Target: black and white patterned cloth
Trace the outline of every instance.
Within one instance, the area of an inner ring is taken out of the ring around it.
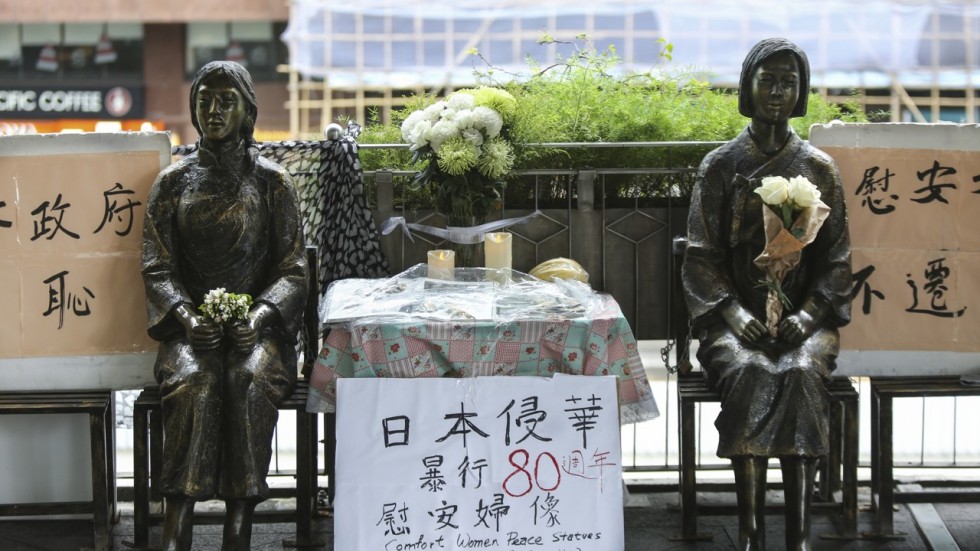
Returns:
[[[361,127],[351,122],[346,133],[335,140],[262,142],[258,144],[261,155],[283,166],[292,176],[300,198],[305,236],[308,244],[315,245],[318,251],[320,292],[324,293],[330,282],[346,278],[366,278],[385,277],[389,275],[388,262],[381,249],[378,232],[364,193],[363,176],[356,139]],[[184,156],[198,149],[196,145],[175,146],[171,153],[176,156]]]
[[[327,283],[337,280],[354,277],[359,278],[372,278],[389,276],[389,266],[380,245],[379,234],[364,192],[363,173],[359,157],[356,137],[360,128],[351,124],[347,134],[334,141],[321,142],[321,161],[319,166],[316,199],[317,210],[321,217],[314,226],[316,234],[315,241],[320,257],[320,274],[321,290],[325,292]]]

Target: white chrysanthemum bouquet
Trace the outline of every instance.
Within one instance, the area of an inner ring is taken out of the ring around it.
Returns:
[[[253,302],[252,296],[245,294],[227,293],[224,287],[210,290],[205,296],[204,303],[198,307],[204,317],[219,324],[225,324],[239,320],[245,320]]]
[[[788,179],[780,176],[769,176],[762,179],[761,185],[754,190],[763,200],[763,218],[767,244],[761,254],[754,259],[754,263],[767,274],[766,280],[760,283],[769,289],[766,306],[767,326],[772,336],[776,336],[778,324],[784,310],[789,310],[793,307],[780,287],[787,273],[799,264],[803,248],[815,239],[820,228],[830,213],[830,208],[820,200],[821,193],[818,188],[802,175]]]
[[[515,157],[513,147],[506,138],[507,126],[516,111],[516,99],[506,91],[491,87],[457,90],[446,98],[423,109],[412,112],[401,125],[402,138],[414,153],[414,161],[428,162],[415,179],[417,185],[435,184],[436,207],[453,218],[462,221],[485,218],[496,204],[503,186],[502,178],[512,169]]]

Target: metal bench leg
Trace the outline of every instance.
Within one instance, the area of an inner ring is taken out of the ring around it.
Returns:
[[[893,468],[893,402],[891,396],[882,396],[876,389],[872,381],[872,402],[871,406],[872,436],[872,474],[871,481],[872,503],[875,513],[875,521],[874,532],[862,534],[869,539],[903,539],[905,534],[894,531],[894,491]]]
[[[297,411],[297,435],[296,512],[296,540],[283,542],[283,547],[298,548],[322,548],[324,543],[312,541],[313,502],[315,494],[317,480],[316,443],[317,423],[316,414],[312,414],[305,411]]]
[[[310,465],[308,471],[308,479],[310,491],[310,495],[311,517],[316,517],[316,512],[315,508],[317,496],[319,476],[318,467],[318,462],[319,444],[318,439],[319,413],[308,413],[309,421],[309,426],[307,438],[307,446]]]
[[[104,423],[107,454],[106,458],[107,464],[107,489],[110,502],[109,507],[110,523],[115,524],[118,520],[119,516],[116,480],[115,447],[115,402],[114,397],[110,392],[110,397],[109,406],[106,411]]]
[[[296,541],[283,541],[283,547],[300,548],[323,548],[323,542],[313,540],[313,532],[314,500],[316,496],[317,476],[317,466],[316,462],[317,448],[316,436],[317,432],[317,414],[299,410],[296,414]]]
[[[149,462],[149,425],[148,421],[149,411],[142,407],[134,407],[134,540],[131,547],[138,549],[145,549],[148,545],[149,523]]]
[[[843,527],[846,535],[853,536],[857,534],[858,482],[859,434],[859,423],[858,398],[845,400],[841,405],[844,410],[843,417],[843,483],[842,487]]]
[[[872,384],[870,416],[871,432],[871,479],[870,483],[871,497],[870,509],[875,512],[877,518],[878,502],[878,495],[880,491],[880,467],[881,469],[879,440],[880,438],[880,416],[879,412],[880,404],[879,397]]]
[[[880,473],[878,482],[880,487],[878,515],[879,521],[878,531],[883,534],[894,534],[894,509],[893,438],[892,398],[888,396],[884,397],[879,396],[879,459]]]
[[[679,420],[682,435],[681,444],[681,468],[680,468],[682,527],[684,538],[697,538],[697,530],[696,475],[696,447],[694,442],[695,436],[695,409],[694,404],[689,402],[681,405],[680,410],[683,416]]]
[[[713,538],[707,534],[699,534],[697,530],[698,519],[696,487],[696,453],[695,430],[695,405],[693,401],[683,399],[679,396],[678,418],[680,455],[679,464],[680,488],[680,507],[682,519],[682,533],[678,536],[670,539],[686,541],[709,541]]]
[[[830,450],[826,459],[829,468],[820,474],[827,477],[825,481],[821,481],[821,492],[827,492],[823,497],[828,501],[835,501],[833,493],[841,490],[840,516],[839,522],[835,519],[836,533],[821,534],[821,539],[842,540],[849,540],[857,538],[857,473],[859,428],[858,409],[858,397],[847,395],[831,402],[830,421]]]
[[[328,497],[331,507],[335,496],[336,486],[336,413],[324,413],[324,459],[325,473],[328,478]]]
[[[163,449],[163,415],[161,409],[154,409],[149,412],[150,446],[149,444],[150,462],[150,501],[162,502],[163,497],[160,492],[162,471]]]
[[[90,429],[92,472],[94,542],[96,551],[111,551],[112,543],[110,533],[110,510],[108,490],[110,484],[107,479],[107,453],[106,430],[105,421],[107,415],[105,411],[90,414]]]
[[[315,469],[310,460],[310,439],[311,425],[310,416],[307,412],[298,411],[297,416],[297,499],[296,507],[297,521],[297,544],[305,544],[309,543],[311,535],[313,487],[311,483],[311,472]]]

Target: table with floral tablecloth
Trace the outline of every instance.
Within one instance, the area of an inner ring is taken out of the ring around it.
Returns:
[[[342,377],[468,377],[494,375],[529,376],[549,376],[558,373],[592,376],[615,375],[619,380],[622,423],[642,422],[657,417],[659,413],[631,330],[618,305],[610,295],[597,294],[598,306],[591,316],[572,319],[557,318],[494,320],[455,320],[366,318],[350,321],[329,331],[310,375],[309,412],[335,412],[337,380]]]

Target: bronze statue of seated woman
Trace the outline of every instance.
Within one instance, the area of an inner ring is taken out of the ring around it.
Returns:
[[[277,404],[290,393],[297,376],[295,342],[309,286],[298,198],[290,177],[282,168],[258,155],[253,133],[258,108],[250,74],[235,62],[213,62],[202,67],[190,86],[191,121],[200,134],[199,150],[160,172],[148,198],[143,240],[142,269],[146,289],[149,335],[160,342],[154,373],[161,389],[164,440],[161,491],[165,497],[164,550],[191,549],[194,504],[217,496],[227,503],[222,550],[249,550],[254,507],[269,494],[266,480],[272,452],[271,441],[278,415]],[[197,309],[210,291],[221,288],[255,298],[244,319],[225,325],[202,315]]]
[[[766,39],[753,47],[743,62],[739,88],[739,111],[752,120],[738,137],[708,154],[702,163],[692,197],[688,225],[688,244],[682,277],[692,321],[700,339],[698,357],[706,377],[722,394],[722,409],[715,423],[719,433],[718,456],[732,459],[739,507],[739,549],[764,549],[766,472],[770,457],[780,460],[786,500],[786,549],[809,549],[810,506],[817,459],[827,453],[829,396],[824,384],[835,368],[839,347],[839,328],[850,321],[850,249],[844,194],[834,161],[796,135],[788,119],[805,114],[809,90],[809,67],[805,53],[786,39]],[[830,210],[812,241],[802,248],[798,260],[774,286],[764,284],[769,274],[755,262],[768,245],[764,209],[770,208],[756,191],[767,177],[804,178],[816,188],[819,197]],[[781,294],[787,306],[785,314],[771,320],[771,294]]]

